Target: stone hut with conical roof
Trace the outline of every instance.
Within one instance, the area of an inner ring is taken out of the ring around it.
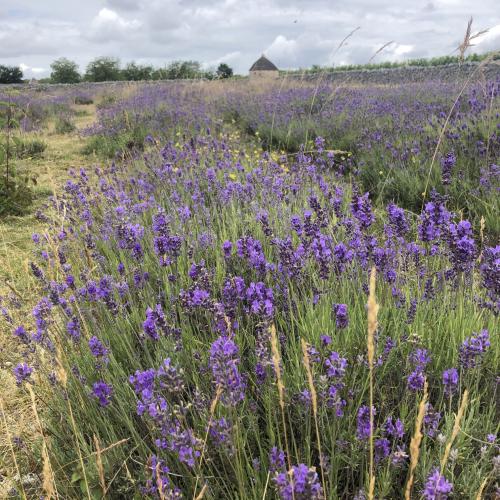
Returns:
[[[250,67],[249,74],[251,79],[263,79],[261,78],[271,79],[278,78],[279,74],[278,68],[268,59],[263,55]]]

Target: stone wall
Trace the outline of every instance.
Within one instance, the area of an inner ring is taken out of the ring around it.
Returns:
[[[462,64],[453,64],[437,66],[407,66],[394,68],[363,70],[339,71],[334,71],[325,73],[305,74],[289,74],[286,78],[295,78],[309,80],[316,80],[321,76],[324,80],[333,82],[346,83],[379,84],[394,84],[410,82],[437,81],[450,81],[465,80],[473,73],[472,80],[478,80],[484,76],[488,79],[500,78],[500,61],[492,61],[486,64],[475,63],[469,62]]]

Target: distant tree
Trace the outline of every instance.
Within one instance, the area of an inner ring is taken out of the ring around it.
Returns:
[[[200,78],[202,73],[200,63],[197,61],[173,61],[167,68],[166,74],[168,79],[191,79]]]
[[[54,61],[50,66],[52,70],[51,75],[51,81],[54,83],[78,83],[81,79],[78,69],[78,66],[75,62],[63,57]]]
[[[13,66],[8,66],[0,65],[0,84],[22,83],[23,79],[23,73],[21,68]]]
[[[144,65],[138,65],[133,61],[128,63],[122,71],[122,76],[124,80],[132,81],[147,80],[151,80],[154,69],[152,66]]]
[[[168,79],[168,70],[167,66],[162,68],[155,68],[152,72],[151,76],[152,80],[164,80]]]
[[[112,81],[116,81],[121,79],[120,63],[118,58],[100,56],[90,62],[87,66],[85,74],[85,80],[95,82]]]
[[[203,70],[200,74],[200,77],[207,80],[212,80],[218,77],[216,71],[209,69],[204,71]]]
[[[218,67],[216,73],[218,77],[222,79],[229,78],[234,75],[233,74],[233,70],[229,65],[225,63],[221,63]]]

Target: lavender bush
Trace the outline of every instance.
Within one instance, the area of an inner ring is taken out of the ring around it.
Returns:
[[[59,493],[67,498],[100,497],[104,491],[115,498],[194,498],[203,491],[204,498],[365,498],[368,494],[370,440],[375,442],[375,498],[400,498],[408,477],[410,442],[426,382],[429,394],[422,426],[423,437],[413,492],[426,498],[474,498],[486,478],[483,495],[495,495],[494,475],[498,460],[498,378],[499,248],[481,239],[478,222],[464,219],[450,207],[448,198],[435,189],[418,213],[403,209],[396,198],[385,206],[350,173],[362,167],[349,157],[337,163],[326,144],[335,144],[335,132],[324,142],[320,137],[293,155],[258,149],[257,143],[223,122],[222,112],[240,89],[201,94],[179,85],[147,87],[103,111],[91,135],[112,135],[134,123],[148,133],[142,152],[104,167],[72,173],[63,193],[44,215],[46,230],[34,237],[35,255],[32,267],[41,294],[30,321],[19,317],[15,309],[3,312],[26,357],[14,370],[19,384],[32,384],[42,403],[51,463]],[[436,140],[433,120],[441,120],[445,106],[430,93],[423,109],[401,90],[394,100],[364,101],[364,109],[389,125],[371,137],[359,115],[342,108],[363,100],[362,90],[346,90],[339,101],[291,89],[286,99],[309,97],[303,109],[315,108],[319,127],[341,114],[357,130],[369,154],[413,155],[406,144],[384,146],[402,125],[429,137],[417,146],[430,152]],[[375,336],[373,424],[371,426],[366,341],[368,275],[376,267],[379,323]],[[448,461],[439,469],[465,388],[471,395]],[[259,96],[238,103],[249,123],[265,124],[274,107],[259,112]],[[454,180],[458,166],[449,155],[436,165],[437,174]],[[311,387],[300,340],[307,342]],[[271,328],[277,331],[277,349],[272,347]],[[478,150],[467,149],[459,154],[473,157]],[[469,132],[453,129],[465,142]],[[97,458],[96,441],[105,452]],[[427,119],[410,120],[414,113]]]

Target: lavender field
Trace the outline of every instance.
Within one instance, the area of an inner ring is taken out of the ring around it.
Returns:
[[[30,416],[31,430],[24,437],[7,428],[0,447],[6,476],[13,478],[9,498],[293,499],[491,499],[500,496],[499,385],[500,348],[498,325],[500,306],[500,78],[462,83],[428,82],[386,86],[343,85],[290,78],[275,82],[168,82],[64,87],[12,95],[24,113],[20,129],[43,129],[45,112],[72,123],[77,100],[96,102],[95,120],[72,134],[86,158],[86,167],[70,169],[66,179],[36,210],[37,226],[30,245],[29,293],[14,293],[23,286],[14,282],[1,299],[1,327],[9,338],[10,371]]]

